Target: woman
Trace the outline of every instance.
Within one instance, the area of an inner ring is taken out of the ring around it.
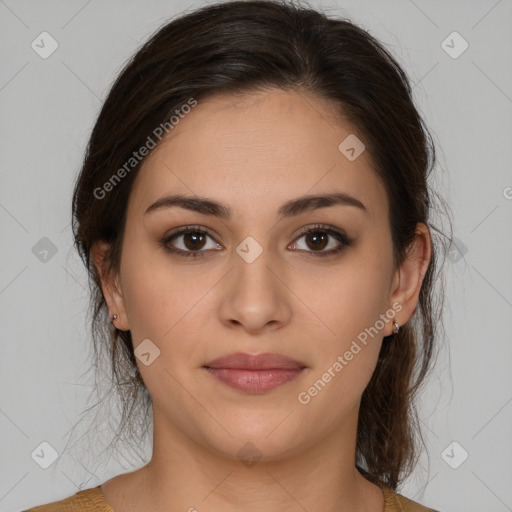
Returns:
[[[333,19],[311,9],[276,1],[233,1],[205,7],[166,24],[138,51],[114,83],[94,127],[73,199],[75,243],[91,276],[96,333],[108,312],[113,326],[110,339],[94,340],[111,350],[112,371],[121,393],[131,382],[133,395],[125,398],[125,417],[131,416],[136,397],[142,393],[152,405],[153,453],[148,464],[67,499],[30,510],[201,511],[431,511],[395,492],[400,482],[410,473],[416,460],[418,432],[413,398],[429,369],[435,345],[437,310],[432,296],[437,254],[430,223],[432,194],[426,181],[435,161],[433,142],[413,103],[408,78],[392,56],[365,31],[345,19]]]

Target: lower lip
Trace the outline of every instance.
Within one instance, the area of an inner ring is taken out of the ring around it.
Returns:
[[[209,373],[222,382],[234,388],[245,392],[254,393],[263,393],[295,379],[302,373],[304,369],[276,369],[254,370],[215,368],[206,368]]]

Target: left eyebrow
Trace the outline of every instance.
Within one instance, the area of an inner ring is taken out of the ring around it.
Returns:
[[[338,192],[336,193],[321,195],[307,195],[285,202],[278,210],[279,217],[284,218],[295,216],[308,211],[338,205],[355,207],[368,214],[367,209],[361,201],[345,193]],[[209,215],[227,219],[233,216],[232,210],[229,206],[209,198],[196,196],[187,196],[178,194],[176,195],[166,196],[159,199],[147,208],[144,215],[167,208],[177,207],[197,212],[204,215]]]

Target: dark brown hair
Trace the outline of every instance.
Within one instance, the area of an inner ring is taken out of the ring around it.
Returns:
[[[140,164],[134,165],[100,198],[98,192],[112,177],[148,139],[157,127],[169,121],[174,112],[192,98],[199,102],[217,93],[243,93],[270,88],[300,91],[329,101],[339,118],[352,124],[360,133],[389,197],[389,215],[396,267],[401,263],[414,236],[417,223],[426,223],[433,232],[431,218],[433,193],[427,181],[435,162],[435,148],[432,137],[415,107],[408,78],[395,59],[375,38],[346,18],[332,18],[314,9],[283,1],[227,1],[204,7],[166,23],[137,51],[118,76],[105,101],[93,130],[73,195],[73,230],[76,246],[88,270],[91,293],[92,331],[97,360],[107,351],[113,388],[121,397],[123,406],[119,432],[133,427],[135,413],[146,419],[151,400],[137,368],[130,333],[117,330],[110,325],[98,273],[91,259],[91,245],[100,239],[109,243],[109,250],[106,256],[107,272],[115,276],[119,268],[128,199]],[[432,258],[422,285],[418,305],[412,318],[395,336],[384,339],[376,369],[362,397],[357,438],[357,467],[370,481],[384,483],[394,489],[413,467],[417,457],[419,427],[413,400],[432,363],[442,300],[435,300],[434,285],[439,254],[434,242]]]

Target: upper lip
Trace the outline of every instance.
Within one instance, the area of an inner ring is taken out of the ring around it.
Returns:
[[[242,369],[252,370],[273,369],[302,369],[307,366],[286,356],[273,353],[264,353],[253,355],[245,353],[235,353],[217,358],[203,365],[208,368],[219,368]]]

